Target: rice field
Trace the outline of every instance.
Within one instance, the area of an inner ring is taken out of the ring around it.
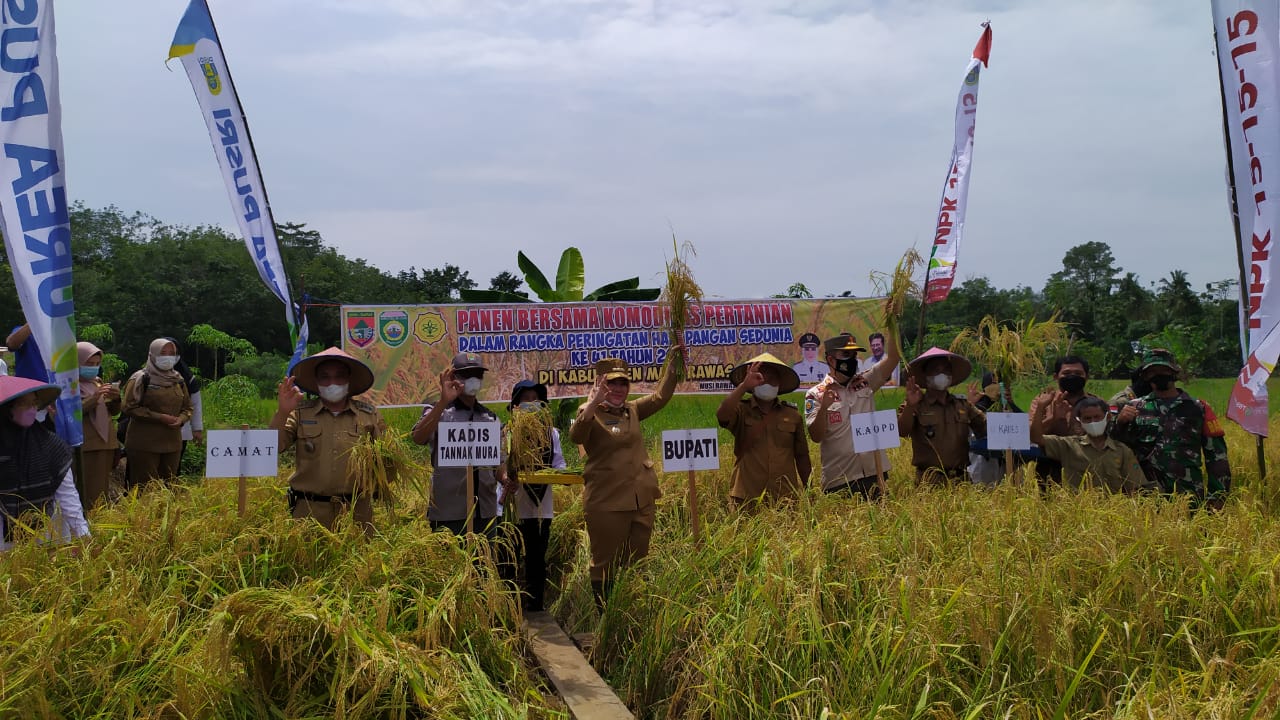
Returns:
[[[553,612],[567,631],[596,633],[592,662],[640,718],[1270,718],[1280,714],[1280,474],[1256,475],[1253,441],[1226,422],[1236,479],[1233,499],[1221,514],[1191,513],[1184,503],[1088,493],[1040,495],[1031,485],[927,491],[911,487],[903,450],[894,451],[888,501],[875,505],[810,493],[796,507],[736,515],[725,506],[729,469],[699,475],[702,542],[693,542],[684,498],[685,474],[665,476],[652,555],[618,582],[603,618],[595,611],[587,579],[587,547],[578,491],[559,488],[552,540]],[[563,718],[566,711],[541,678],[520,635],[519,609],[498,578],[489,547],[430,533],[423,515],[425,478],[401,483],[395,502],[375,508],[379,532],[369,539],[350,527],[334,533],[286,518],[283,470],[280,479],[251,480],[250,513],[236,517],[234,481],[197,479],[133,496],[91,514],[94,536],[86,542],[54,548],[27,543],[0,557],[0,717],[286,718]],[[678,398],[645,429],[708,426],[719,397]],[[409,425],[415,411],[388,411],[392,426]],[[900,399],[886,391],[879,405],[894,407]],[[1191,387],[1211,400],[1220,387]]]

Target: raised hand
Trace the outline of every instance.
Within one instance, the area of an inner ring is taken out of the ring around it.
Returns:
[[[741,385],[745,390],[751,390],[764,383],[764,377],[761,371],[761,363],[757,362],[750,365]]]
[[[285,378],[278,388],[278,410],[282,413],[287,414],[297,409],[304,398],[303,394],[296,386],[294,377],[290,376]]]
[[[976,381],[969,383],[966,389],[966,396],[969,404],[974,405],[983,397],[983,392]]]
[[[608,392],[607,385],[602,376],[598,375],[588,397],[587,405],[593,409],[602,404]]]
[[[909,407],[914,407],[919,404],[923,397],[923,393],[916,381],[914,376],[910,376],[905,387],[905,396],[906,402]]]
[[[1067,394],[1063,391],[1058,391],[1054,393],[1051,405],[1052,411],[1052,415],[1055,420],[1064,420],[1070,417],[1072,409],[1071,403],[1067,398]]]
[[[451,367],[441,372],[439,377],[440,389],[440,404],[445,405],[451,404],[460,396],[462,389],[462,383],[457,379],[454,371]]]

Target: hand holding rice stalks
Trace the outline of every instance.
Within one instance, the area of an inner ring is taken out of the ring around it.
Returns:
[[[676,373],[677,380],[685,379],[687,358],[683,349],[675,352],[675,348],[683,348],[683,342],[689,308],[703,299],[703,291],[694,279],[687,261],[688,255],[696,255],[693,245],[687,241],[681,248],[673,234],[674,257],[666,264],[667,279],[659,301],[667,304],[670,311],[669,333],[673,351],[670,355],[672,372]]]
[[[388,428],[375,437],[373,433],[362,434],[349,452],[347,460],[349,476],[354,478],[352,491],[354,495],[392,500],[392,486],[402,472],[416,476],[423,468],[415,459],[413,447],[406,439],[406,433]]]
[[[542,405],[537,411],[528,411],[518,407],[514,408],[508,424],[508,470],[514,472],[530,472],[546,465],[546,457],[551,448],[551,431],[553,427],[552,413],[549,407]]]
[[[897,263],[892,275],[876,271],[872,272],[870,278],[877,293],[885,296],[882,323],[884,328],[895,333],[895,338],[899,325],[899,320],[904,311],[907,301],[912,298],[919,298],[921,294],[921,286],[913,279],[916,271],[924,262],[922,257],[914,247],[907,251]]]

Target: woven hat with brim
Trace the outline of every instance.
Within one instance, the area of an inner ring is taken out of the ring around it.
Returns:
[[[1169,368],[1175,373],[1181,372],[1181,368],[1176,361],[1175,357],[1171,351],[1161,348],[1153,348],[1147,350],[1143,355],[1141,364],[1139,368],[1139,373],[1145,372],[1149,368],[1157,366],[1164,366]]]
[[[839,335],[828,339],[824,343],[824,349],[827,354],[831,354],[838,351],[847,351],[866,352],[866,349],[858,344],[855,337],[849,333],[843,333]]]
[[[327,361],[341,362],[349,368],[350,373],[348,394],[353,397],[362,394],[371,388],[374,382],[373,372],[367,365],[337,347],[331,347],[321,352],[304,358],[295,365],[290,374],[295,380],[296,386],[312,394],[318,394],[318,384],[316,380],[316,371],[319,365]]]
[[[779,388],[779,394],[784,394],[792,392],[799,386],[799,378],[794,369],[769,353],[763,353],[737,366],[730,372],[729,379],[734,386],[740,385],[745,377],[751,365],[758,363],[767,364],[773,366],[778,370],[781,377],[781,384]]]
[[[54,402],[60,394],[60,388],[54,385],[16,376],[0,375],[0,405],[4,405],[24,395],[34,394],[37,407],[45,407]]]
[[[968,378],[972,371],[972,365],[969,360],[959,355],[937,347],[932,347],[908,363],[908,370],[918,381],[925,382],[924,369],[930,360],[937,358],[945,358],[950,360],[952,368],[952,379],[951,386],[956,386]]]
[[[548,399],[548,390],[546,385],[532,380],[525,379],[516,383],[512,390],[511,401],[510,405],[513,407],[518,403],[518,399],[525,390],[534,390],[540,402],[546,403]]]
[[[626,361],[620,358],[604,358],[596,362],[595,369],[598,377],[602,377],[607,382],[614,379],[625,379],[630,381],[630,375]]]

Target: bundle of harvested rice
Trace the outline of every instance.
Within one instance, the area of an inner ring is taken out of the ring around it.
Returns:
[[[350,450],[347,461],[349,470],[355,477],[353,493],[358,496],[384,498],[390,501],[392,497],[392,485],[402,473],[415,478],[422,467],[416,459],[413,448],[404,432],[389,428],[376,437],[371,434],[362,435]]]
[[[870,278],[878,294],[885,296],[882,324],[888,330],[897,332],[900,318],[909,299],[920,297],[921,287],[914,279],[915,270],[924,263],[923,259],[914,247],[905,253],[896,265],[893,274],[888,274],[877,271],[872,272]]]
[[[518,407],[513,408],[508,425],[508,463],[510,468],[519,472],[532,471],[546,464],[545,459],[551,446],[551,431],[553,427],[553,418],[549,407],[544,404],[539,404],[539,409],[531,411]]]
[[[983,318],[977,328],[967,328],[956,337],[951,346],[951,351],[965,356],[993,373],[998,381],[1006,386],[1025,378],[1042,375],[1046,372],[1045,359],[1052,352],[1064,352],[1070,341],[1066,323],[1058,321],[1056,312],[1049,320],[1037,323],[1034,318],[1013,324],[1002,324],[990,315]]]
[[[673,233],[674,256],[666,265],[666,283],[659,301],[667,304],[670,312],[669,331],[673,351],[671,355],[671,371],[675,373],[678,379],[683,380],[686,374],[686,363],[685,352],[675,352],[675,347],[682,347],[688,312],[691,306],[702,301],[703,291],[694,278],[687,261],[688,256],[697,254],[692,244],[686,241],[681,248]]]

